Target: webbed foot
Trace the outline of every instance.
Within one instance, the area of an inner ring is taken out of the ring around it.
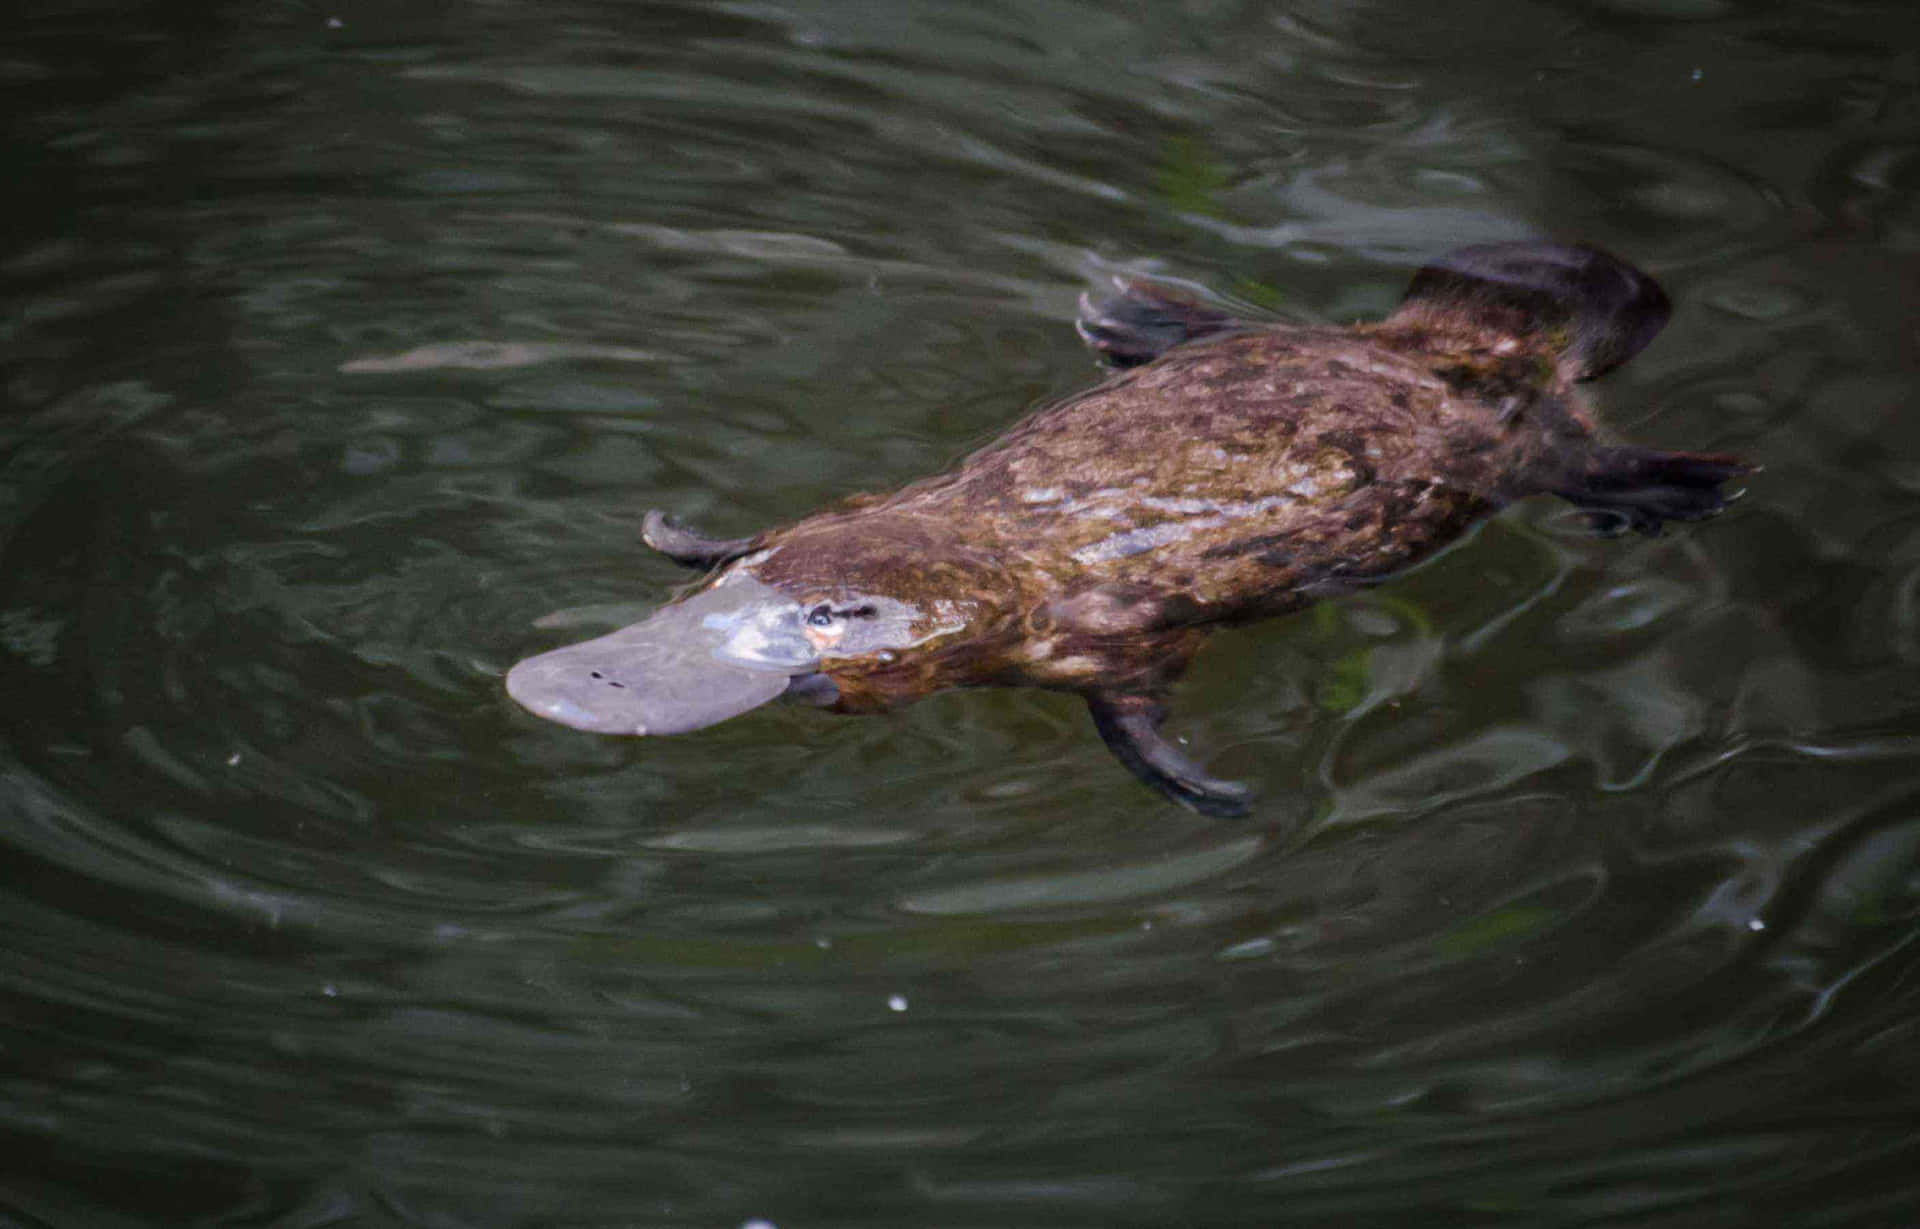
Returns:
[[[1081,295],[1075,330],[1110,366],[1125,368],[1147,364],[1175,346],[1207,336],[1247,327],[1247,323],[1171,288],[1144,280],[1114,279],[1119,294],[1097,302],[1087,295]]]
[[[673,523],[662,510],[652,509],[646,513],[642,523],[641,536],[646,545],[677,563],[690,567],[710,569],[752,552],[758,543],[758,538],[721,539],[711,538]]]
[[[1757,472],[1757,467],[1729,455],[1666,451],[1633,446],[1593,448],[1581,465],[1550,489],[1585,511],[1595,531],[1607,537],[1630,530],[1649,536],[1657,535],[1666,521],[1697,521],[1719,514],[1737,494],[1727,494],[1720,489],[1723,483]]]
[[[1104,696],[1095,694],[1086,699],[1098,733],[1117,759],[1141,780],[1179,804],[1206,816],[1226,818],[1241,817],[1248,813],[1250,792],[1246,784],[1212,776],[1162,736],[1160,727],[1165,717],[1165,707],[1149,697],[1137,695]]]

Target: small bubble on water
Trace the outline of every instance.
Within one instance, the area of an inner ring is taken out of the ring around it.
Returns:
[[[908,1001],[905,996],[896,994],[889,997],[887,1003],[889,1009],[895,1012],[905,1012],[908,1008]]]
[[[1760,918],[1749,919],[1748,926],[1749,931],[1759,932],[1766,930],[1766,923]]]
[[[777,1229],[775,1223],[765,1219],[755,1218],[741,1224],[740,1229]]]
[[[338,997],[339,993],[338,987],[330,982],[321,986],[321,992],[324,997]]]
[[[242,757],[240,753],[236,751],[229,756],[225,762],[228,767],[235,767],[240,764]]]
[[[336,30],[344,28],[344,21],[337,16],[333,16],[326,19],[326,28]]]

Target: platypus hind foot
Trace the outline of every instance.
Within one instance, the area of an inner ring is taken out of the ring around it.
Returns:
[[[712,568],[750,553],[756,546],[758,538],[722,539],[711,538],[673,523],[662,510],[652,509],[645,514],[640,535],[646,545],[677,563],[690,567]]]
[[[1165,717],[1165,707],[1151,697],[1136,695],[1095,695],[1087,697],[1089,709],[1099,734],[1113,754],[1143,782],[1154,787],[1174,801],[1204,815],[1228,818],[1244,816],[1248,812],[1250,790],[1242,783],[1211,776],[1163,737],[1160,727]]]

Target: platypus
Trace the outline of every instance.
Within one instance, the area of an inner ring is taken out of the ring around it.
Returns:
[[[705,727],[784,695],[844,713],[876,713],[947,688],[1017,684],[1083,695],[1098,733],[1126,768],[1176,802],[1211,816],[1245,813],[1248,789],[1208,774],[1161,733],[1169,692],[1213,629],[1275,616],[1388,577],[1431,555],[1508,502],[1541,493],[1573,502],[1603,530],[1657,533],[1665,521],[1704,519],[1726,506],[1723,484],[1753,469],[1736,457],[1601,443],[1580,388],[1638,352],[1667,322],[1669,299],[1649,276],[1592,246],[1526,242],[1464,248],[1419,270],[1400,305],[1382,322],[1346,327],[1244,320],[1193,296],[1145,281],[1124,282],[1108,302],[1082,301],[1079,332],[1119,372],[1094,388],[1039,410],[954,468],[887,494],[858,496],[787,526],[732,540],[709,538],[649,511],[642,540],[674,560],[710,573],[699,587],[640,624],[519,662],[505,680],[510,696],[539,716],[598,734],[669,734]]]

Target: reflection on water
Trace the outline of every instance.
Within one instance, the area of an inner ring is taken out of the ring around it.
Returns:
[[[1651,0],[1482,6],[1195,3],[1137,10],[1038,0],[991,10],[838,4],[81,10],[31,2],[0,60],[17,188],[0,329],[0,676],[4,676],[4,1203],[20,1223],[922,1225],[1899,1223],[1920,1199],[1914,942],[1920,898],[1920,423],[1912,393],[1920,346],[1920,28],[1906,6],[1865,1],[1796,8]],[[1262,790],[1251,822],[1199,821],[1114,773],[1074,701],[1029,693],[947,695],[885,720],[781,709],[647,745],[581,736],[519,714],[499,683],[556,607],[631,619],[685,578],[638,546],[638,512],[659,505],[726,535],[943,467],[1035,401],[1091,378],[1067,319],[1081,287],[1116,270],[1151,267],[1290,314],[1343,320],[1389,307],[1411,262],[1463,242],[1543,231],[1602,242],[1659,273],[1680,305],[1670,332],[1601,392],[1611,419],[1644,442],[1736,451],[1768,466],[1734,513],[1656,540],[1593,540],[1553,507],[1519,507],[1431,567],[1336,607],[1222,638],[1181,692],[1181,722],[1216,768]]]

